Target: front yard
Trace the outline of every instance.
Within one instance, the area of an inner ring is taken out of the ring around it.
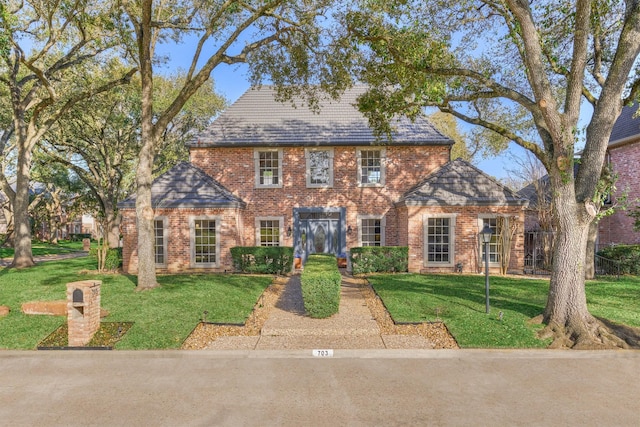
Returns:
[[[66,321],[62,316],[26,315],[21,312],[21,304],[30,301],[45,301],[62,300],[66,298],[66,283],[86,279],[102,280],[101,295],[101,306],[110,313],[103,322],[136,322],[116,346],[117,349],[178,349],[207,310],[206,320],[211,322],[230,323],[243,323],[263,291],[272,281],[272,276],[212,275],[170,275],[157,277],[162,287],[149,291],[135,292],[135,277],[123,275],[78,274],[83,270],[95,270],[95,261],[90,257],[45,263],[34,268],[22,270],[0,269],[0,305],[7,305],[11,310],[9,315],[0,319],[0,349],[35,349],[38,343]]]
[[[206,321],[220,323],[243,323],[264,290],[273,280],[273,276],[223,275],[169,275],[157,277],[162,287],[149,291],[135,292],[135,276],[113,274],[99,275],[85,272],[95,269],[95,261],[90,257],[43,263],[26,270],[0,269],[0,305],[10,306],[10,315],[0,318],[0,349],[34,349],[47,336],[67,320],[62,316],[26,315],[20,311],[23,302],[65,300],[66,283],[86,279],[102,280],[101,306],[110,313],[102,322],[134,322],[133,326],[116,345],[116,349],[178,349],[206,312]],[[543,348],[549,343],[536,339],[535,332],[542,326],[529,323],[530,319],[540,314],[544,307],[548,290],[548,280],[513,277],[491,277],[490,297],[491,313],[485,314],[484,276],[470,275],[424,275],[408,274],[386,275],[370,275],[369,280],[396,322],[444,322],[462,348]],[[640,277],[623,277],[619,280],[603,279],[587,283],[588,304],[592,314],[616,323],[640,328]]]
[[[445,323],[462,348],[543,348],[549,343],[537,339],[534,334],[542,326],[529,323],[530,319],[542,313],[545,305],[549,286],[548,280],[510,277],[490,277],[490,314],[485,314],[485,297],[484,276],[454,275],[408,275],[373,275],[369,280],[396,322],[424,322],[440,320]],[[587,282],[588,307],[593,315],[630,326],[640,327],[640,277],[623,277],[617,281],[613,279],[602,279]]]

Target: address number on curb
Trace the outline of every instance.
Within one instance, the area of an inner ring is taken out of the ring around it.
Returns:
[[[312,352],[313,356],[316,357],[333,357],[333,350],[331,349],[314,349]]]

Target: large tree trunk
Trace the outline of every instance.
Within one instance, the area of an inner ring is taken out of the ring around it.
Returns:
[[[553,262],[549,293],[543,317],[547,327],[541,332],[540,337],[554,337],[552,348],[574,348],[579,349],[625,347],[625,342],[614,336],[595,318],[588,312],[585,285],[585,256],[590,225],[595,217],[595,209],[591,212],[589,206],[576,202],[573,182],[562,178],[561,173],[556,173],[555,182],[554,202],[558,228],[555,241]]]
[[[120,246],[120,229],[119,216],[115,210],[114,205],[111,200],[105,200],[104,204],[105,212],[106,223],[104,233],[110,248],[116,248]]]
[[[598,224],[595,220],[589,226],[587,242],[585,257],[585,279],[590,280],[595,279],[595,264],[596,244],[598,233]]]
[[[11,266],[17,268],[23,268],[35,265],[32,254],[32,245],[31,240],[32,236],[30,219],[28,211],[29,203],[29,190],[31,159],[31,150],[27,148],[28,144],[26,141],[19,144],[18,155],[18,160],[16,174],[16,190],[12,205],[13,205],[14,221],[14,258]]]
[[[146,59],[140,63],[141,87],[141,121],[141,139],[142,145],[139,155],[139,161],[137,169],[137,177],[136,217],[138,236],[138,277],[137,290],[144,290],[154,288],[158,286],[155,269],[153,224],[154,212],[151,202],[151,191],[155,136],[153,121],[153,74],[151,57],[153,57],[151,45],[152,41],[151,24],[152,1],[146,0],[142,2],[142,20],[138,38],[139,57]]]

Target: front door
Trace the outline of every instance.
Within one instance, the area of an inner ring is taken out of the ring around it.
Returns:
[[[295,251],[305,262],[309,254],[320,253],[324,253],[338,255],[344,251],[343,245],[345,241],[343,221],[343,215],[344,208],[333,209],[311,208],[294,209],[295,227]]]
[[[338,235],[338,220],[328,220],[310,219],[308,222],[308,232],[307,251],[309,254],[316,253],[327,253],[337,255],[339,250],[338,245],[339,236]]]

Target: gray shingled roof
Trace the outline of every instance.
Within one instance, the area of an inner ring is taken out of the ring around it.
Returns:
[[[502,206],[507,205],[526,206],[528,202],[509,189],[499,183],[491,177],[464,160],[459,158],[446,164],[431,174],[423,181],[405,193],[398,203],[402,205],[427,206],[454,206],[487,205]]]
[[[276,92],[275,87],[265,86],[250,89],[216,119],[208,128],[186,145],[193,147],[234,146],[266,146],[371,145],[377,142],[365,116],[356,109],[356,98],[367,90],[365,86],[357,86],[345,92],[340,101],[321,101],[319,114],[310,110],[301,100],[295,101],[297,109],[289,102],[280,102],[273,99]],[[399,120],[394,124],[395,130],[392,136],[392,145],[450,145],[454,142],[442,134],[423,116],[412,122],[405,118]]]
[[[223,186],[200,169],[187,162],[181,162],[165,173],[154,180],[151,187],[152,197],[152,207],[157,208],[178,208],[201,207],[239,207],[243,208],[247,205],[239,198],[235,196]],[[136,195],[134,195],[117,204],[119,208],[135,208]]]
[[[619,117],[614,125],[609,141],[609,145],[615,145],[616,142],[623,140],[632,136],[640,136],[640,116],[634,116],[638,110],[639,105],[636,103],[631,106],[624,106]]]

